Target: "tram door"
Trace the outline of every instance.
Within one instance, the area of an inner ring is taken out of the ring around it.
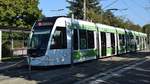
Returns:
[[[106,33],[105,32],[101,32],[101,56],[106,56]]]
[[[111,33],[106,33],[106,56],[111,56],[112,54],[111,39]]]
[[[112,32],[111,35],[111,43],[112,53],[114,56],[115,52],[115,36]]]

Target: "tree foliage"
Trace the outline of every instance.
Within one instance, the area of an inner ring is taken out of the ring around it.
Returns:
[[[26,27],[31,28],[31,24],[32,26],[35,21],[36,20],[40,17],[42,16],[41,12],[38,7],[38,2],[39,4],[38,0],[0,0],[0,26],[11,26],[22,27]]]
[[[143,26],[142,31],[145,33],[150,34],[150,24],[147,24]]]
[[[86,19],[90,21],[96,22],[100,22],[101,18],[100,14],[101,12],[101,8],[99,4],[98,0],[86,0]],[[72,1],[68,0],[66,1],[71,5],[67,7],[70,11],[70,13],[68,15],[70,18],[72,13],[74,14],[76,19],[83,19],[83,3],[84,5],[83,1],[85,0],[76,0]]]
[[[124,18],[116,16],[110,11],[112,10],[108,10],[104,11],[101,7],[99,3],[99,0],[86,0],[87,4],[86,2],[87,10],[86,11],[87,16],[87,20],[95,22],[102,23],[108,25],[114,26],[117,27],[124,28],[137,31],[141,31],[142,28],[139,25],[135,24],[129,20],[125,21]],[[67,2],[71,5],[67,7],[71,12],[67,15],[70,17],[72,12],[73,13],[74,13],[76,19],[83,19],[83,1],[85,0],[67,0]]]

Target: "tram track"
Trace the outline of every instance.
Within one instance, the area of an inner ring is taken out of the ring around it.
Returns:
[[[118,71],[124,68],[134,64],[143,60],[144,60],[148,59],[145,57],[139,58],[141,57],[129,58],[128,57],[119,61],[114,64],[109,63],[114,60],[113,58],[110,60],[106,61],[105,59],[104,64],[100,58],[101,61],[93,61],[86,63],[75,65],[71,68],[72,67],[64,67],[60,68],[52,69],[51,68],[47,70],[47,69],[43,71],[44,70],[32,70],[30,76],[31,74],[31,79],[39,82],[40,83],[45,82],[49,84],[49,83],[58,84],[63,84],[61,83],[70,84],[68,83],[82,84],[81,80],[85,80],[89,81],[87,79],[93,80],[93,79],[106,77],[106,76]],[[20,77],[23,78],[27,79],[29,75],[29,71],[27,66],[20,66],[19,64],[19,67],[12,67],[1,73],[5,76],[8,76],[8,78],[1,78],[0,76],[0,81],[5,81],[10,80],[15,77],[20,78]],[[79,77],[78,76],[80,72],[82,76],[82,74],[87,74],[83,77]],[[98,68],[98,69],[92,72],[89,72],[93,70],[91,69],[95,69]],[[94,67],[97,65],[99,65],[98,67]],[[106,68],[104,69],[102,71],[102,68]],[[97,63],[96,65],[94,64]],[[109,57],[108,59],[110,59]],[[109,65],[110,64],[112,65]],[[98,74],[99,73],[101,74]]]
[[[1,67],[0,66],[0,71],[14,67],[19,65],[25,61],[26,60],[22,60],[13,64]]]
[[[121,69],[128,66],[129,65],[131,65],[135,63],[140,61],[142,60],[138,60],[138,61],[135,62],[135,61],[131,63],[125,64],[115,68],[111,69],[110,68],[109,66],[108,71],[102,71],[96,72],[95,71],[94,78],[92,73],[92,75],[88,75],[82,78],[81,79],[76,77],[77,78],[73,80],[72,77],[74,76],[75,78],[75,74],[70,75],[70,77],[68,77],[64,80],[60,80],[55,82],[54,84],[58,84],[67,83],[65,84],[69,83],[67,84],[74,82],[75,82],[74,84],[78,84],[82,83],[83,82],[79,82],[75,83],[77,82],[76,81],[86,80],[84,82],[90,80],[88,79],[92,79],[106,76],[107,75],[111,74],[111,73]],[[95,75],[96,74],[99,73],[101,74]],[[65,80],[70,80],[70,82],[68,81]],[[59,74],[58,78],[60,76]],[[143,58],[143,60],[144,60],[144,59]],[[82,74],[81,73],[81,75],[82,75]]]
[[[141,59],[140,59],[130,63],[122,65],[123,66],[119,66],[115,68],[114,68],[102,73],[100,73],[96,75],[94,75],[90,77],[83,80],[79,81],[73,84],[86,84],[84,83],[88,84],[90,81],[90,84],[95,84],[95,82],[99,82],[99,83],[104,81],[114,76],[115,75],[117,75],[121,73],[134,67],[143,63],[147,61],[148,61],[150,60],[146,57]]]
[[[91,77],[89,76],[93,76],[93,74],[102,73],[101,75],[99,75],[96,77],[102,76],[102,77],[106,75],[106,74],[102,74],[107,72],[107,74],[111,73],[112,72],[114,72],[128,66],[129,65],[131,65],[142,60],[139,59],[137,60],[132,61],[134,62],[129,61],[131,62],[118,66],[120,67],[116,67],[119,65],[117,65],[110,67],[110,66],[106,68],[106,69],[102,71],[99,69],[99,71],[94,71],[87,75],[84,76],[86,77],[77,77],[77,75],[81,75],[77,73],[81,73],[85,74],[83,73],[87,74],[89,72],[85,71],[84,73],[84,70],[81,70],[83,68],[80,68],[80,71],[79,72],[76,68],[68,69],[67,73],[65,70],[67,69],[64,69],[64,71],[61,71],[65,73],[58,73],[57,75],[57,71],[55,72],[56,74],[52,73],[54,72],[51,73],[55,74],[48,77],[48,78],[52,80],[47,81],[50,82],[56,81],[55,82],[54,84],[70,83],[78,81],[83,80],[86,78]],[[35,75],[38,76],[42,76],[43,75],[41,72],[41,75]],[[45,74],[51,74],[49,72]],[[72,71],[74,69],[77,71]],[[79,68],[78,65],[77,67]],[[104,71],[107,70],[109,71]],[[65,76],[65,81],[64,79]],[[114,68],[115,67],[117,68]],[[66,81],[67,80],[69,81]]]

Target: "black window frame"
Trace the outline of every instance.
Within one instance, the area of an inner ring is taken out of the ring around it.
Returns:
[[[87,47],[88,49],[92,49],[95,48],[94,35],[94,31],[87,31]]]
[[[87,33],[86,32],[88,31],[84,30],[79,30],[79,35],[80,45],[80,49],[87,49]]]
[[[94,31],[87,30],[75,29],[73,31],[73,49],[75,50],[82,49],[80,50],[85,49],[94,49],[95,47],[94,33]],[[83,40],[85,41],[81,41],[81,39]]]
[[[79,48],[79,47],[78,44],[79,46],[78,40],[79,40],[78,36],[79,38],[78,33],[78,29],[74,29],[73,32],[73,48],[74,50],[78,50]]]
[[[67,30],[66,30],[66,27],[60,27],[60,26],[57,26],[55,31],[54,31],[54,34],[52,35],[51,44],[50,44],[50,49],[67,49]],[[60,32],[60,35],[58,37],[54,37],[57,31],[59,31]],[[54,40],[54,43],[56,44],[52,45],[52,42]],[[55,40],[57,40],[55,41]],[[63,33],[62,32],[63,32]],[[56,43],[55,42],[56,42]]]

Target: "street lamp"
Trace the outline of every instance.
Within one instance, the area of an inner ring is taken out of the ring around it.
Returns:
[[[54,9],[54,10],[47,10],[47,11],[55,12],[57,14],[58,13],[59,16],[61,11],[64,11],[64,9],[57,9],[56,10]],[[59,13],[58,12],[59,12]]]
[[[59,11],[63,11],[65,9],[59,9],[55,10],[48,10],[50,11],[54,11],[58,12]]]
[[[83,20],[86,20],[86,0],[84,0],[83,9],[84,15],[83,16]]]
[[[124,11],[124,10],[129,10],[126,7],[125,9],[117,9],[117,8],[111,8],[111,9],[107,9],[106,11],[111,11],[112,10],[112,11]],[[117,47],[117,54],[118,54],[118,47]],[[117,42],[118,42],[118,39],[117,39]],[[110,20],[111,20],[111,17]],[[117,29],[116,32],[117,32]],[[103,16],[101,15],[101,16]],[[102,19],[102,17],[101,18]],[[111,23],[110,23],[111,24]],[[115,27],[116,28],[116,27]],[[117,34],[116,34],[117,35]],[[118,43],[117,43],[118,44]],[[127,46],[127,45],[126,46]],[[127,48],[127,47],[126,48]],[[127,50],[127,49],[126,50]]]
[[[108,11],[112,11],[110,10],[117,11],[124,11],[129,9],[126,8],[122,9],[112,8],[110,9],[105,10]]]

